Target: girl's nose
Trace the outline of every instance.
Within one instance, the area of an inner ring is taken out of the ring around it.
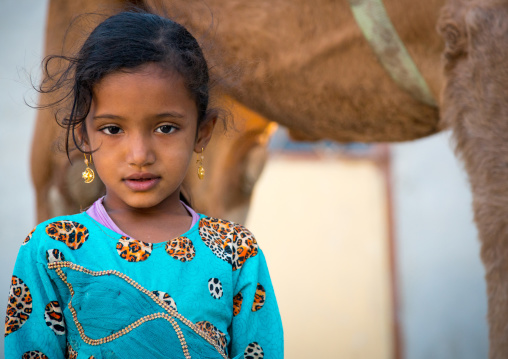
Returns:
[[[127,160],[130,166],[134,166],[140,168],[153,164],[155,161],[155,154],[153,150],[151,141],[150,137],[142,134],[136,134],[129,137],[127,141]]]

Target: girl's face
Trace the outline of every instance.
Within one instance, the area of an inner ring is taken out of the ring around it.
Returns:
[[[97,173],[106,186],[106,202],[108,207],[116,209],[126,208],[147,209],[158,208],[162,209],[169,208],[178,203],[181,184],[186,174],[194,152],[200,152],[210,138],[215,120],[208,121],[197,130],[197,111],[195,102],[187,90],[183,79],[179,74],[165,71],[155,64],[144,65],[132,72],[117,72],[107,75],[94,87],[92,105],[86,121],[87,136],[85,149],[95,151],[92,156]]]

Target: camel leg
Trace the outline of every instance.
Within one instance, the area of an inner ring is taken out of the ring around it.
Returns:
[[[491,0],[476,1],[456,0],[449,2],[442,12],[439,28],[446,42],[445,56],[447,81],[442,98],[442,115],[444,120],[452,126],[456,143],[456,152],[463,161],[470,180],[473,196],[474,217],[478,228],[481,245],[481,256],[485,267],[488,296],[488,313],[490,349],[490,359],[508,359],[508,0]]]
[[[36,221],[39,223],[51,217],[51,213],[49,205],[49,192],[51,184],[52,172],[52,162],[50,153],[54,139],[54,134],[58,131],[53,124],[51,112],[47,111],[38,113],[36,120],[33,140],[31,150],[31,175],[35,191],[36,207]]]

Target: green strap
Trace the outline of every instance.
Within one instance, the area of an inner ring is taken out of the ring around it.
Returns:
[[[384,6],[382,0],[348,0],[356,21],[382,65],[392,78],[401,88],[405,90],[417,99],[431,106],[437,107],[436,102],[425,81],[410,56],[392,24]]]

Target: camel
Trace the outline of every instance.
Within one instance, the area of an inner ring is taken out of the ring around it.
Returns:
[[[197,208],[220,208],[219,214],[235,213],[241,217],[248,205],[250,190],[263,165],[264,146],[273,128],[270,121],[286,126],[296,139],[374,142],[405,141],[427,136],[446,128],[453,129],[457,155],[463,160],[473,191],[475,219],[482,247],[481,255],[487,274],[490,359],[508,358],[508,280],[508,265],[503,259],[508,250],[506,242],[508,201],[503,179],[508,178],[508,167],[503,159],[508,155],[506,123],[507,73],[504,67],[508,53],[508,0],[433,0],[416,2],[407,0],[385,0],[384,5],[393,25],[427,84],[436,106],[412,95],[393,81],[365,39],[350,9],[350,5],[360,5],[368,0],[317,1],[313,2],[217,0],[200,1],[168,0],[163,3],[168,14],[186,26],[204,43],[212,37],[213,45],[204,49],[221,79],[220,89],[240,108],[245,120],[228,140],[206,151],[208,157],[218,159],[210,163],[215,183],[224,183],[211,195],[205,191],[196,196],[195,179],[188,187]],[[38,220],[46,219],[59,204],[67,209],[97,196],[101,188],[81,190],[68,178],[78,178],[81,168],[64,165],[65,158],[49,151],[58,133],[50,112],[44,111],[38,116],[32,152],[32,170],[36,191]],[[76,14],[93,11],[113,12],[131,4],[162,9],[161,1],[124,0],[78,1],[50,0],[45,53],[58,53],[66,26]]]

